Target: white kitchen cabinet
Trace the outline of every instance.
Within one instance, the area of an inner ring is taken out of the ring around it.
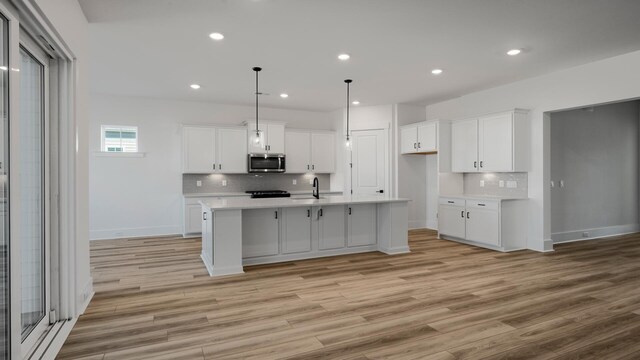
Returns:
[[[305,173],[311,171],[311,150],[310,146],[311,142],[311,133],[304,131],[286,131],[285,136],[286,173]]]
[[[438,230],[441,238],[447,238],[500,251],[509,251],[523,249],[527,247],[527,216],[528,212],[526,199],[483,199],[471,196],[467,198],[463,197],[441,197],[439,201],[438,224]]]
[[[376,227],[377,223],[376,215],[377,217],[376,204],[357,204],[355,205],[348,205],[347,210],[347,226],[348,232],[347,243],[349,247],[369,245],[373,245],[377,243],[377,239],[376,237],[377,231]]]
[[[282,253],[285,254],[305,252],[311,251],[311,207],[291,207],[291,208],[282,208],[281,230],[282,238]]]
[[[423,122],[421,123],[412,124],[401,127],[400,132],[400,145],[402,154],[429,153],[438,152],[437,135],[437,122]]]
[[[247,155],[246,150],[247,133],[245,128],[219,128],[217,131],[218,146],[217,157],[217,167],[216,171],[220,173],[247,173]]]
[[[184,233],[187,234],[197,233],[201,232],[202,228],[202,205],[198,204],[185,205],[185,216]]]
[[[326,206],[313,208],[313,212],[316,217],[318,233],[318,249],[323,250],[336,249],[345,247],[346,230],[345,225],[345,206],[341,205],[334,206]]]
[[[334,173],[336,165],[335,132],[312,132],[300,130],[287,130],[285,136],[286,173],[305,173],[309,172],[320,173]]]
[[[256,145],[254,141],[256,129],[255,122],[249,121],[247,123],[248,149],[249,153],[261,154],[265,153],[276,154],[281,154],[285,153],[285,126],[283,123],[259,121],[259,127],[263,134],[264,147]]]
[[[242,257],[247,258],[274,255],[279,254],[279,223],[280,211],[276,208],[270,209],[260,209],[242,210]]]
[[[477,119],[471,119],[469,120],[457,121],[452,123],[451,128],[451,133],[452,139],[451,146],[452,168],[452,172],[474,172],[478,171],[478,123]]]
[[[452,172],[528,172],[530,135],[527,110],[516,109],[511,111],[488,115],[473,119],[452,122]]]
[[[212,127],[194,126],[185,126],[183,129],[183,173],[211,173],[215,171],[216,167],[216,128]]]
[[[182,130],[183,132],[183,173],[246,173],[247,160],[246,155],[246,129],[243,127],[223,127],[193,126],[184,126]]]

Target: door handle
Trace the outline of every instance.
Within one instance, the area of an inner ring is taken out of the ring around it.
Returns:
[[[474,168],[477,168],[477,161],[474,161]]]
[[[483,165],[483,161],[480,161],[480,166],[482,169]]]
[[[418,144],[414,143],[414,149],[417,149],[417,145]]]
[[[382,193],[380,194],[384,193],[384,190],[379,190],[375,192],[380,193]]]
[[[421,149],[421,144],[419,141],[417,145],[419,149],[420,147]]]
[[[461,217],[464,218],[464,210],[462,210],[461,213]]]
[[[273,212],[275,213],[275,219],[278,219],[278,211]]]
[[[467,213],[467,219],[471,218],[470,217],[469,215],[471,214],[468,212]]]
[[[352,209],[350,206],[348,209],[348,214],[351,215],[352,213]]]
[[[221,164],[218,164],[218,169],[221,170]]]
[[[216,168],[216,164],[214,162],[213,164],[213,170],[217,169]]]
[[[323,214],[323,209],[320,209],[319,212],[319,214],[322,218]]]
[[[447,201],[447,203],[452,204],[455,202],[453,201]]]
[[[307,209],[307,217],[310,217],[310,209]]]
[[[307,165],[307,170],[310,170],[310,165]]]

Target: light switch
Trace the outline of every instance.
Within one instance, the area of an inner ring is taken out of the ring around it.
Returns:
[[[564,180],[560,180],[559,184],[560,188],[564,188],[565,187]]]
[[[293,179],[292,181],[293,185],[297,185],[297,179]]]
[[[517,188],[517,181],[511,180],[509,182],[508,180],[506,184],[507,188]]]
[[[309,182],[310,185],[313,185],[313,179],[310,179]]]
[[[505,186],[504,182],[505,181],[501,180],[499,182],[499,187],[502,188]]]
[[[201,187],[202,185],[202,181],[198,180],[197,182],[196,180],[196,185],[197,187]]]
[[[485,181],[484,180],[480,180],[480,187],[484,187],[485,185]]]
[[[222,186],[225,187],[227,186],[227,180],[222,180]]]
[[[555,183],[552,179],[550,183],[551,188],[554,188],[555,187]]]

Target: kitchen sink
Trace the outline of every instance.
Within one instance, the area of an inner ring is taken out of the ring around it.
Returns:
[[[308,196],[310,197],[297,197],[293,198],[292,196],[291,200],[295,201],[308,200],[319,200],[312,196]],[[325,197],[321,196],[320,195],[319,199],[325,199]]]

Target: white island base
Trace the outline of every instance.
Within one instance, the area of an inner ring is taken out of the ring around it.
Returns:
[[[293,199],[289,198],[267,199],[238,199],[202,201],[202,259],[211,277],[243,273],[243,266],[375,251],[391,254],[409,253],[407,200],[375,196],[357,197],[334,196],[320,199]]]

